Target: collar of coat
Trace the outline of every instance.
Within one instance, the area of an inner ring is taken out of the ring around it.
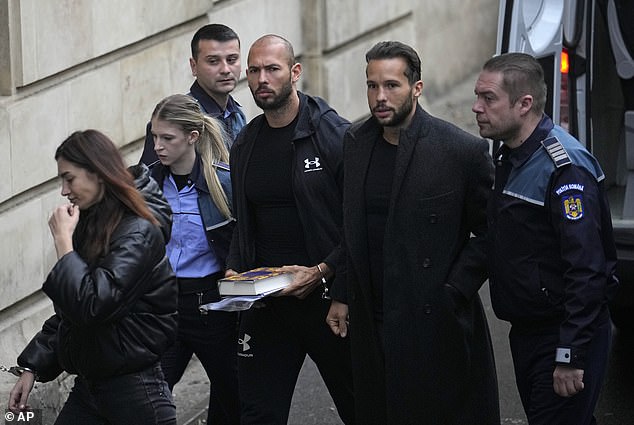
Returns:
[[[300,102],[297,123],[294,131],[293,140],[296,140],[308,137],[315,132],[324,116],[330,113],[336,114],[336,111],[323,99],[319,97],[307,95],[297,90]],[[259,132],[264,122],[264,114],[260,114],[248,123],[242,133],[233,144],[241,145],[255,138]]]
[[[189,175],[190,180],[193,181],[198,191],[209,193],[209,192],[202,168],[202,161],[198,153],[196,153],[196,159],[192,170]],[[160,161],[157,161],[150,165],[151,176],[156,180],[162,189],[164,181],[170,172],[169,167],[168,167],[160,163]],[[219,163],[215,165],[228,173],[228,166],[223,163]]]

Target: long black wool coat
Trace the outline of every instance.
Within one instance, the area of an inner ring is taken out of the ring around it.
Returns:
[[[344,142],[344,239],[347,253],[346,290],[350,314],[350,334],[354,369],[354,382],[356,413],[359,424],[384,424],[500,425],[496,375],[491,341],[486,319],[478,292],[486,277],[485,256],[486,204],[492,184],[492,164],[486,142],[430,115],[418,106],[410,128],[401,132],[398,149],[384,243],[384,337],[385,357],[383,361],[376,335],[368,258],[364,185],[373,145],[383,130],[373,118],[348,132]],[[446,284],[452,285],[458,292],[453,292]]]

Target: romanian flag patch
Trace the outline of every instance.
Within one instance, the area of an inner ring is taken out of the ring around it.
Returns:
[[[570,220],[580,220],[583,216],[583,211],[582,194],[575,194],[562,197],[562,204],[563,212],[566,218]]]

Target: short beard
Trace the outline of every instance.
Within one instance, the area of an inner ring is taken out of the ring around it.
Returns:
[[[276,110],[281,109],[287,104],[288,104],[293,90],[292,83],[289,81],[288,83],[281,87],[280,92],[276,96],[271,99],[264,101],[254,96],[254,100],[257,106],[264,110]]]
[[[412,97],[408,97],[406,102],[397,110],[394,111],[394,115],[390,118],[386,120],[379,120],[380,124],[385,127],[398,127],[402,125],[406,121],[410,114],[414,106],[414,100]]]

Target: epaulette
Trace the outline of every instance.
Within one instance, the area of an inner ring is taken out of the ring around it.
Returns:
[[[219,161],[215,161],[214,164],[215,167],[222,169],[226,171],[230,171],[230,169],[229,164]]]
[[[562,144],[560,142],[556,137],[550,137],[540,142],[544,147],[553,161],[556,167],[559,168],[566,165],[571,164],[571,160]]]

